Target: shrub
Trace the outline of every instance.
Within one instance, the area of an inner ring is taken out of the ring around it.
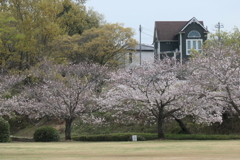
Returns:
[[[168,134],[164,137],[166,137],[166,139],[177,140],[229,140],[240,139],[240,135],[194,135],[178,134]]]
[[[0,119],[0,142],[9,142],[10,138],[10,126],[8,122],[1,118]]]
[[[75,137],[73,137],[73,140],[78,141],[132,141],[132,135],[137,135],[137,141],[141,141],[157,139],[157,134],[145,133],[116,133],[112,134],[108,134],[94,135],[90,135]]]
[[[132,135],[137,135],[137,141],[154,140],[158,139],[158,135],[155,133],[115,133],[111,134],[93,135],[80,136],[76,137],[78,136],[73,137],[73,140],[78,141],[132,141]],[[180,134],[166,134],[165,137],[166,139],[171,140],[231,140],[240,139],[240,135],[198,135]]]
[[[58,141],[60,140],[60,136],[58,132],[55,128],[49,127],[41,127],[37,129],[36,130],[33,136],[34,141],[39,142],[45,142]]]

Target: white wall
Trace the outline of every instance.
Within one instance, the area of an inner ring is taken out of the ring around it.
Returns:
[[[130,68],[135,66],[140,65],[140,53],[139,51],[137,52],[133,52],[132,55],[133,59],[132,57],[132,63],[129,63],[129,53],[127,53],[125,57],[126,57],[125,62],[125,67],[130,67]],[[148,62],[154,62],[154,52],[152,51],[142,51],[141,54],[141,61],[142,65],[145,61]]]

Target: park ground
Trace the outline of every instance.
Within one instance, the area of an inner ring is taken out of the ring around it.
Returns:
[[[3,160],[86,160],[147,160],[151,159],[155,160],[159,159],[164,160],[240,160],[240,140],[208,141],[182,141],[164,140],[159,141],[130,142],[58,142],[44,143],[26,142],[22,142],[2,143],[0,146],[0,159]]]

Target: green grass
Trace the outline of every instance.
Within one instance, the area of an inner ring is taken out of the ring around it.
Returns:
[[[85,160],[138,160],[159,159],[163,160],[167,159],[172,160],[229,160],[235,160],[239,159],[240,155],[239,149],[240,147],[240,140],[210,141],[200,141],[184,140],[180,141],[170,140],[166,140],[162,141],[154,141],[132,142],[65,142],[43,143],[27,142],[29,143],[0,143],[0,159],[3,160],[77,160],[81,159]]]

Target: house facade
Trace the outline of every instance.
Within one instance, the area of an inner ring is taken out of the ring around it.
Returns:
[[[150,63],[154,62],[154,46],[143,44],[138,44],[134,47],[136,48],[129,48],[129,53],[126,53],[125,55],[124,62],[124,66],[125,68],[129,68],[134,67],[140,65],[145,62],[150,62]]]
[[[189,58],[192,49],[194,49],[201,53],[202,49],[202,45],[203,43],[207,38],[208,31],[207,29],[204,25],[203,21],[198,21],[194,16],[191,20],[187,21],[157,21],[155,22],[154,33],[153,41],[154,47],[154,53],[155,59],[161,59],[165,56],[174,57],[176,57],[181,63]]]

